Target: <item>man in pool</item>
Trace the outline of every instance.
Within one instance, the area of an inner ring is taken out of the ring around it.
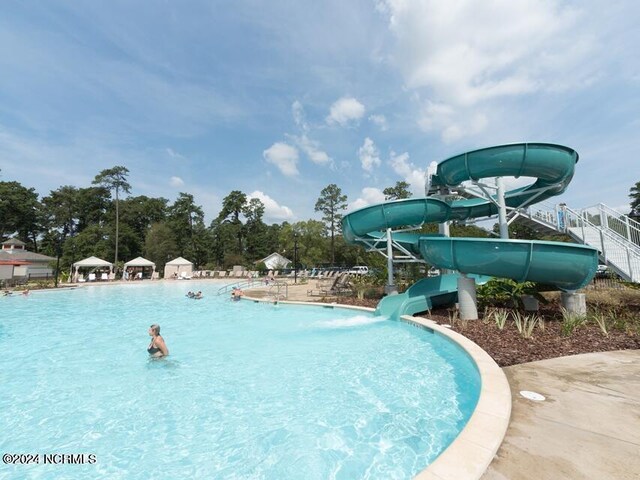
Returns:
[[[169,353],[168,349],[163,338],[160,334],[160,325],[154,324],[149,327],[148,333],[152,338],[151,342],[147,350],[149,354],[153,357],[160,357],[167,356]]]

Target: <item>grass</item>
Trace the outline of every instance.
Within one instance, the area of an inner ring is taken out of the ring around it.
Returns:
[[[512,311],[512,316],[516,327],[521,336],[526,339],[531,338],[534,330],[540,319],[537,315],[525,315],[518,311]]]
[[[509,317],[509,311],[505,309],[497,309],[493,311],[493,315],[492,315],[497,327],[499,330],[503,330],[507,321]]]
[[[607,337],[609,336],[609,325],[611,316],[611,311],[608,310],[604,311],[598,308],[594,308],[589,315],[589,319],[596,323],[604,335]]]
[[[570,336],[575,329],[585,324],[587,317],[584,315],[573,312],[571,312],[564,308],[561,308],[562,318],[562,322],[561,331],[563,336]]]

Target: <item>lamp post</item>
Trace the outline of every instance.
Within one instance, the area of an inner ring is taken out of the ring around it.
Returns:
[[[298,234],[294,232],[294,283],[297,284],[297,260],[298,238]]]
[[[63,240],[60,233],[56,236],[56,265],[54,283],[54,288],[58,288],[58,281],[59,273],[60,259],[62,252],[62,242]]]

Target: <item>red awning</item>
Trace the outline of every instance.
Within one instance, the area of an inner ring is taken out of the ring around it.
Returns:
[[[0,265],[10,265],[17,266],[28,265],[31,263],[30,262],[18,260],[0,260]]]

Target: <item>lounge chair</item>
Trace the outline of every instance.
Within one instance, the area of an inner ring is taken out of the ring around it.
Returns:
[[[184,271],[182,272],[180,272],[179,279],[182,280],[190,280],[192,277],[188,275],[188,272]]]
[[[106,273],[102,273],[101,276],[101,281],[108,281],[109,279],[109,275]]]
[[[86,281],[86,280],[82,274],[79,274],[76,281],[79,283],[85,283]]]
[[[337,295],[338,290],[336,287],[338,283],[341,279],[343,275],[339,275],[332,279],[324,280],[319,280],[316,284],[316,289],[308,290],[307,293],[308,296],[326,296]]]
[[[88,278],[88,280],[89,282],[96,281],[96,274],[94,273],[89,273]]]
[[[226,277],[226,273],[228,272],[224,271],[220,271],[219,273],[219,277],[221,278]]]

